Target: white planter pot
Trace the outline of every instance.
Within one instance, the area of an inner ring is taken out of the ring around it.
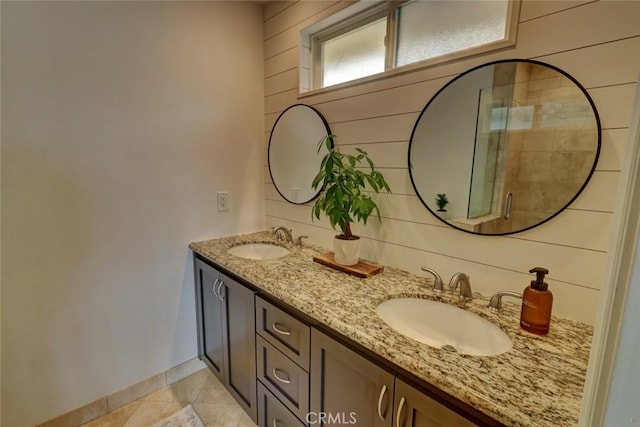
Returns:
[[[351,240],[340,239],[336,237],[334,239],[334,258],[336,263],[341,265],[350,266],[358,263],[360,254],[360,238]]]
[[[436,212],[438,216],[442,219],[446,221],[448,219],[448,215],[446,210],[437,210]]]

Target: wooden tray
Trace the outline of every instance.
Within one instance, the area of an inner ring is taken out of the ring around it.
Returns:
[[[367,278],[382,272],[384,268],[383,266],[363,261],[361,261],[357,264],[350,266],[346,266],[335,263],[333,252],[328,252],[321,255],[313,256],[314,261],[340,271],[362,278]]]

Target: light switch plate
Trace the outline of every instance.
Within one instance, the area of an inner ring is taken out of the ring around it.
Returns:
[[[217,192],[217,210],[220,211],[229,211],[229,193],[225,191],[219,191],[221,192]]]

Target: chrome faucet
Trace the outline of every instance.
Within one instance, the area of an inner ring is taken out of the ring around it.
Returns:
[[[460,289],[460,301],[464,302],[468,302],[472,300],[472,294],[470,280],[469,276],[461,272],[457,272],[459,273],[454,274],[450,281],[448,286],[450,291],[454,291],[459,285]]]
[[[492,296],[488,305],[489,310],[494,313],[499,313],[502,309],[502,297],[507,296],[517,298],[522,298],[522,295],[518,293],[509,291],[499,291]]]
[[[306,235],[301,235],[294,239],[294,243],[299,247],[301,248],[302,246],[302,240],[303,238],[307,238],[310,236]]]
[[[272,237],[277,240],[280,241],[284,240],[285,241],[289,243],[293,243],[292,230],[289,229],[284,226],[274,226],[276,227],[272,227]]]
[[[443,286],[443,282],[441,276],[434,270],[430,268],[426,267],[421,267],[422,270],[426,272],[431,273],[434,277],[434,281],[433,290],[436,294],[440,294],[442,293],[444,288]]]

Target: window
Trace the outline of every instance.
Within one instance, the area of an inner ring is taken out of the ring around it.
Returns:
[[[383,72],[385,68],[385,41],[387,22],[386,17],[359,27],[348,32],[318,43],[319,44],[322,71],[321,75],[322,81],[321,87],[325,87],[377,73]]]
[[[377,2],[371,7],[372,1],[362,1],[302,31],[301,78],[301,92],[323,88],[354,80],[395,70],[415,69],[514,44],[515,34],[515,25],[519,4],[517,0],[414,0]]]

